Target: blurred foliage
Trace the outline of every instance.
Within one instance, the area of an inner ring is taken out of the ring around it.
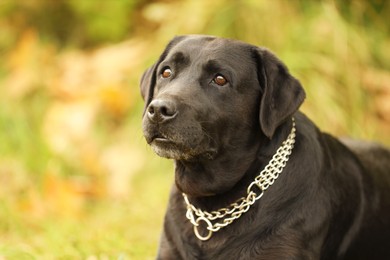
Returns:
[[[3,25],[7,30],[2,32],[9,37],[2,37],[1,45],[8,46],[15,42],[20,34],[27,29],[34,28],[39,31],[43,40],[51,42],[61,46],[77,46],[82,47],[91,46],[95,46],[105,42],[113,42],[122,40],[129,36],[135,22],[132,18],[135,7],[141,1],[131,0],[101,1],[87,0],[77,1],[79,0],[23,0],[21,1],[6,1],[0,4],[2,8],[1,13]]]
[[[307,92],[307,99],[302,109],[323,129],[336,135],[348,135],[390,144],[390,22],[390,2],[385,0],[358,1],[334,0],[313,1],[305,0],[242,0],[182,0],[123,0],[107,1],[79,0],[0,0],[0,131],[0,259],[153,259],[157,245],[163,216],[173,174],[172,163],[154,155],[144,142],[141,129],[142,102],[139,93],[138,81],[144,70],[155,61],[167,42],[176,34],[211,34],[239,39],[257,45],[266,46],[277,54],[303,84]]]

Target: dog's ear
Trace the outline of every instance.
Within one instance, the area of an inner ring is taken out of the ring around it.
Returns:
[[[257,68],[258,78],[262,92],[262,98],[261,96],[259,115],[260,126],[264,134],[271,139],[275,131],[284,121],[292,116],[294,112],[296,112],[305,99],[305,93],[301,85],[298,80],[291,76],[287,68],[276,56],[266,49],[260,48],[256,48],[255,53],[255,57],[257,61]]]
[[[140,85],[141,95],[144,101],[145,101],[145,105],[149,104],[153,96],[154,87],[156,80],[156,67],[158,66],[159,62],[157,62],[147,69],[146,70],[143,74],[140,81]]]
[[[170,41],[164,51],[159,58],[157,62],[147,69],[143,74],[140,81],[140,89],[142,97],[145,103],[144,110],[144,114],[145,112],[147,107],[152,100],[153,99],[154,89],[156,84],[157,70],[158,66],[166,57],[171,48],[179,42],[183,40],[186,36],[177,36]]]

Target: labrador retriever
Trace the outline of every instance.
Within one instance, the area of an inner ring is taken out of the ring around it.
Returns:
[[[176,37],[170,42],[155,64],[145,71],[141,80],[141,93],[145,103],[143,118],[143,131],[146,141],[158,155],[175,161],[175,183],[172,188],[157,259],[332,259],[390,259],[390,151],[380,145],[349,140],[341,141],[321,131],[303,114],[298,110],[305,98],[305,93],[299,81],[292,76],[284,64],[268,50],[238,41],[208,36],[189,35]]]

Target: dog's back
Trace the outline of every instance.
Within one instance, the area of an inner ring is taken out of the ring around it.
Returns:
[[[390,246],[390,156],[390,150],[378,144],[348,139],[341,140],[347,147],[353,151],[358,158],[365,169],[367,174],[366,181],[367,206],[370,210],[367,211],[368,214],[363,219],[361,230],[355,241],[347,252],[345,259],[390,259],[390,251],[388,250]]]

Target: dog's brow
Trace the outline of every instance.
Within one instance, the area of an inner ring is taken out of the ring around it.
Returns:
[[[210,60],[205,64],[203,65],[205,66],[203,66],[206,71],[218,71],[221,67],[221,65],[218,61],[214,60]]]
[[[177,52],[172,55],[172,61],[178,65],[185,65],[189,63],[190,62],[190,58],[182,53],[183,52]]]

